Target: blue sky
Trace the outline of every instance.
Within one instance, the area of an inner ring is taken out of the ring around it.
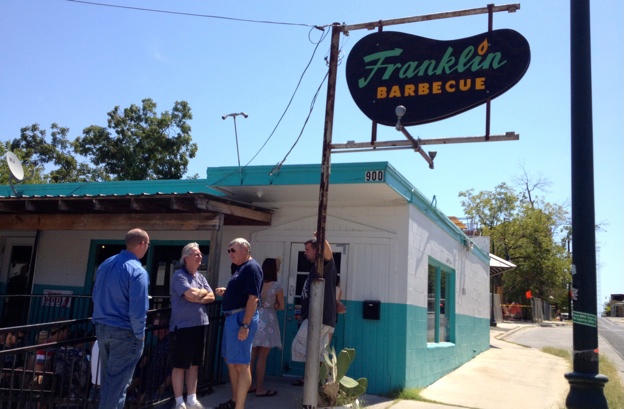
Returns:
[[[331,45],[329,32],[320,42],[322,32],[311,27],[338,23],[354,24],[487,6],[469,1],[427,2],[404,0],[389,3],[381,0],[297,2],[293,1],[103,0],[99,3],[177,12],[172,14],[99,6],[65,0],[3,0],[0,5],[0,141],[18,137],[20,128],[37,122],[47,130],[53,122],[69,128],[72,140],[91,124],[106,126],[106,114],[117,105],[123,108],[151,97],[158,105],[158,111],[170,110],[176,100],[187,100],[193,110],[192,135],[200,150],[189,166],[189,173],[204,177],[206,167],[238,165],[233,122],[220,116],[243,111],[249,118],[237,117],[240,164],[274,165],[283,159],[300,134],[318,87],[327,72],[325,58]],[[529,42],[532,55],[529,71],[515,87],[492,102],[491,134],[520,133],[520,141],[438,146],[435,169],[431,171],[420,155],[409,150],[333,154],[332,162],[389,161],[429,199],[435,194],[438,208],[448,215],[464,216],[458,193],[467,189],[490,190],[502,182],[517,186],[515,179],[526,171],[530,178],[543,177],[551,182],[546,192],[537,192],[551,202],[571,204],[570,132],[569,1],[522,0],[516,13],[496,13],[493,22],[494,29],[509,28],[520,32]],[[624,293],[623,205],[623,1],[616,0],[591,6],[595,199],[596,221],[605,225],[597,235],[600,304],[610,293]],[[371,124],[350,97],[345,80],[344,53],[371,31],[361,30],[342,37],[342,59],[338,77],[333,142],[369,141]],[[472,36],[487,30],[487,15],[480,15],[401,25],[385,28],[440,40],[449,40]],[[428,138],[482,135],[485,131],[485,108],[481,107],[440,122],[408,128],[413,137]],[[323,136],[325,85],[314,102],[314,109],[300,139],[284,163],[319,163]],[[405,138],[391,127],[378,126],[378,140],[400,140]],[[288,104],[306,66],[305,76],[282,122],[261,151]]]

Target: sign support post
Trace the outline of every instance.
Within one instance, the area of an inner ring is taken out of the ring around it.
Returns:
[[[339,50],[339,41],[341,30],[339,23],[333,23],[331,42],[327,91],[322,157],[321,178],[319,196],[317,231],[318,246],[317,251],[317,280],[312,280],[309,301],[309,310],[305,372],[304,397],[303,408],[317,408],[318,398],[319,360],[321,346],[319,345],[322,322],[324,298],[324,261],[323,257],[324,251],[329,181],[331,168],[331,146],[337,73]]]
[[[566,408],[571,409],[607,409],[608,405],[603,392],[604,384],[609,380],[606,376],[598,374],[599,368],[599,358],[597,316],[597,294],[595,236],[592,109],[590,27],[590,12],[589,1],[581,0],[572,0],[570,5],[571,55],[571,146],[573,257],[572,276],[573,288],[571,292],[573,299],[573,371],[564,375],[571,387],[566,399]]]

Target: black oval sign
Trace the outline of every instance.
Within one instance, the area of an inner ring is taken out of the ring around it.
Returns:
[[[399,105],[406,106],[406,113],[400,122],[404,125],[416,125],[441,120],[458,114],[478,106],[504,93],[519,81],[527,70],[530,60],[530,49],[527,40],[515,30],[501,29],[466,38],[448,41],[435,40],[398,32],[381,32],[368,35],[359,41],[349,53],[346,66],[346,76],[350,92],[355,102],[365,115],[380,124],[394,126],[397,122],[395,108]]]

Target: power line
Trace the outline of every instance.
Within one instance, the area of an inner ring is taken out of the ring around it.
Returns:
[[[274,134],[289,109],[306,73],[312,62],[316,52],[319,46],[328,33],[330,26],[328,25],[321,26],[309,24],[297,23],[279,22],[245,19],[221,16],[163,10],[118,5],[94,2],[82,0],[65,0],[70,2],[96,6],[125,9],[139,11],[195,17],[210,18],[253,23],[283,25],[307,27],[311,27],[311,32],[315,29],[322,31],[319,41],[314,42],[315,46],[312,55],[303,71],[291,97],[286,107],[271,133],[256,153],[243,167],[247,167],[258,155],[266,145]],[[327,72],[313,97],[309,111],[301,130],[297,138],[283,159],[275,166],[270,175],[278,171],[289,155],[297,144],[301,137],[313,111],[315,102],[328,73]],[[225,176],[211,185],[214,185],[232,174]]]
[[[305,75],[313,60],[319,46],[326,36],[329,30],[323,31],[318,42],[316,42],[313,51],[309,60],[301,75],[299,80],[290,99],[281,116],[272,131],[263,144],[252,158],[245,164],[243,168],[246,168],[258,155],[266,145],[273,135],[282,121],[290,106],[300,86]],[[317,90],[312,100],[311,106],[307,117],[304,123],[301,131],[298,137],[282,161],[278,163],[271,173],[272,174],[280,168],[299,140],[309,119],[314,106],[315,101],[323,83],[323,80]],[[213,186],[225,179],[237,173],[238,172],[233,172],[210,184]],[[327,70],[324,79],[328,76],[328,72]]]
[[[327,34],[327,32],[323,32],[319,40],[315,45],[315,47],[307,64],[302,73],[291,97],[286,107],[274,128],[269,136],[258,151],[252,158],[245,166],[249,165],[263,149],[275,132],[282,121],[290,106],[300,86],[305,75],[313,60],[317,50],[320,45]]]
[[[309,120],[319,93],[325,81],[328,76],[328,71],[327,71],[318,88],[312,100],[309,112],[305,120],[301,130],[297,138],[285,156],[272,170],[269,174],[270,176],[279,171],[281,167],[300,139]]]
[[[311,27],[323,30],[325,26],[321,26],[310,24],[300,23],[278,22],[262,20],[257,20],[220,16],[203,14],[172,11],[126,6],[102,3],[80,0],[65,0],[70,2],[103,7],[117,8],[140,11],[186,16],[193,17],[197,17],[219,19],[244,22],[264,24],[285,25],[294,26]]]

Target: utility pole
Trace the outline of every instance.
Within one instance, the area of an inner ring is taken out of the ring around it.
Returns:
[[[597,316],[597,299],[594,194],[592,104],[591,72],[590,21],[590,6],[588,0],[572,0],[570,7],[571,55],[571,148],[573,261],[572,269],[573,293],[573,371],[564,375],[571,386],[566,401],[567,409],[607,409],[608,405],[602,389],[609,378],[599,374],[599,358]]]
[[[311,281],[307,342],[307,347],[305,367],[305,376],[303,408],[316,408],[318,401],[319,358],[321,349],[320,340],[320,333],[322,324],[325,281],[323,277],[324,261],[325,234],[329,183],[331,166],[331,147],[334,113],[335,96],[341,27],[338,23],[333,23],[332,30],[327,91],[322,158],[321,176],[319,196],[318,219],[317,225],[318,255],[316,263],[317,267],[318,278]]]

